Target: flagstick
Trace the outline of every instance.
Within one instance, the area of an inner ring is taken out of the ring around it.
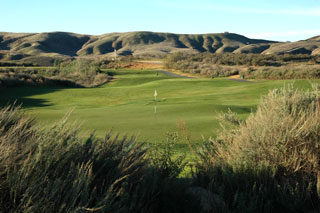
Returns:
[[[156,108],[157,96],[157,92],[155,89],[154,98],[155,98],[154,101],[155,101],[154,112],[155,114],[157,112]]]
[[[155,100],[154,113],[158,112],[157,111],[157,108],[156,110],[157,106],[156,104],[157,102],[157,97],[155,95],[155,99],[154,102]]]
[[[154,98],[154,115],[156,123],[157,123],[157,104],[156,106],[157,100],[157,92],[155,89]]]

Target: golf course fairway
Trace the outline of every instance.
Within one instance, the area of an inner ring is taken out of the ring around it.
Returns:
[[[192,143],[199,143],[211,136],[215,136],[220,127],[217,115],[222,112],[227,112],[228,108],[237,113],[244,120],[250,113],[255,110],[261,96],[267,94],[270,89],[282,87],[286,84],[294,82],[296,87],[303,88],[311,87],[309,80],[284,80],[262,81],[256,83],[248,82],[239,82],[224,78],[217,79],[199,78],[179,78],[175,76],[171,76],[152,70],[117,70],[115,71],[108,71],[114,78],[110,83],[97,88],[56,88],[40,87],[0,89],[0,104],[3,106],[16,100],[28,114],[33,114],[42,126],[49,125],[63,118],[65,114],[73,110],[69,119],[70,123],[75,121],[80,122],[84,136],[95,131],[96,136],[101,137],[112,128],[113,132],[117,132],[121,135],[137,135],[137,142],[158,143],[164,141],[167,132],[179,132],[177,125],[185,123],[191,138]],[[187,149],[186,141],[181,136],[179,149]],[[153,101],[155,90],[157,90],[157,102]]]

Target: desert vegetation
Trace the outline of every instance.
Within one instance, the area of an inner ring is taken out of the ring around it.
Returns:
[[[252,78],[253,79],[268,79],[272,80],[277,79],[319,79],[320,77],[320,66],[319,64],[313,65],[315,64],[291,64],[286,66],[274,67],[263,66],[261,67],[251,67],[244,69],[238,73],[248,79]]]
[[[0,111],[0,172],[0,208],[2,212],[174,212],[278,212],[302,212],[319,210],[319,165],[320,119],[319,110],[320,92],[319,85],[315,84],[308,90],[298,90],[291,86],[272,90],[262,98],[256,112],[252,113],[246,120],[239,119],[236,114],[231,111],[221,116],[225,126],[220,135],[204,143],[202,148],[193,150],[197,157],[188,175],[184,177],[179,176],[187,162],[183,155],[178,155],[171,150],[177,138],[177,133],[169,133],[161,146],[161,156],[142,144],[137,144],[134,137],[126,137],[120,138],[117,134],[107,133],[104,138],[98,138],[94,134],[84,137],[77,125],[67,124],[65,119],[48,128],[39,127],[33,118],[24,114],[16,107],[11,106],[3,107]]]
[[[79,60],[67,61],[58,61],[51,67],[2,67],[0,70],[0,87],[8,87],[31,86],[54,86],[77,87],[94,87],[107,83],[110,77],[105,73],[101,71],[98,64],[92,61],[80,59]]]
[[[304,54],[296,54],[298,55],[288,54],[278,55],[272,54],[268,55],[256,54],[236,54],[232,53],[214,54],[209,53],[191,54],[176,53],[174,54],[169,54],[165,60],[165,66],[169,69],[181,70],[182,71],[206,76],[219,77],[223,77],[240,74],[247,78],[266,79],[310,79],[319,78],[320,66],[320,57]]]
[[[237,119],[236,114],[231,111],[223,116],[225,120],[232,124],[235,128],[225,127],[219,136],[205,144],[200,154],[202,160],[198,165],[199,171],[197,179],[205,184],[211,183],[210,187],[212,192],[223,197],[221,209],[230,208],[234,211],[240,211],[245,206],[249,212],[268,212],[273,211],[302,212],[319,209],[319,154],[318,149],[320,136],[319,101],[320,94],[319,85],[314,85],[310,91],[298,91],[291,86],[270,91],[268,95],[263,97],[256,112],[250,115],[245,122]]]
[[[79,60],[75,60],[70,62],[63,62],[57,65],[58,71],[58,77],[64,79],[71,79],[79,84],[80,84],[86,87],[93,87],[101,85],[105,83],[109,80],[107,74],[102,72],[100,69],[99,64],[96,63],[91,61],[80,59]]]
[[[0,212],[167,212],[175,209],[179,212],[184,210],[188,211],[186,204],[193,201],[184,200],[187,196],[180,197],[186,182],[179,182],[175,179],[180,172],[182,165],[172,158],[169,144],[165,157],[145,158],[149,151],[141,144],[135,144],[135,137],[125,137],[121,138],[116,134],[107,133],[103,139],[97,138],[92,134],[88,137],[83,138],[76,125],[67,125],[65,119],[46,129],[39,128],[34,119],[22,114],[19,108],[9,106],[0,109],[0,165],[1,169],[0,178]],[[171,136],[167,142],[171,143]],[[180,207],[175,205],[180,203]]]

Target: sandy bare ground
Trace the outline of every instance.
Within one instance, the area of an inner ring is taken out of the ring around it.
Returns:
[[[232,75],[227,78],[236,79],[241,79],[239,74],[235,75]]]
[[[131,62],[128,66],[127,68],[132,69],[162,69],[163,67],[164,66],[162,61],[134,61],[136,62]]]
[[[157,60],[150,61],[144,60],[140,60],[136,62],[151,64],[158,64],[163,65],[163,61]]]

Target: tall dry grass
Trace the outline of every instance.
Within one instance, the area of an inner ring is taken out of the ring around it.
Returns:
[[[92,135],[84,139],[79,134],[79,130],[77,126],[70,127],[63,121],[54,125],[49,129],[38,129],[32,118],[24,116],[18,109],[10,106],[0,110],[0,192],[0,209],[4,212],[71,212],[88,211],[92,209],[99,209],[105,211],[117,211],[125,206],[125,199],[146,174],[147,163],[145,159],[146,149],[139,145],[134,143],[134,138],[120,138],[116,135],[106,134],[105,139],[97,139]]]
[[[232,113],[223,116],[233,123],[233,127],[224,126],[223,130],[218,138],[207,143],[199,154],[202,160],[198,167],[198,177],[200,182],[210,183],[209,188],[214,192],[219,194],[225,202],[227,209],[240,212],[242,206],[252,207],[252,211],[303,211],[319,209],[319,196],[320,154],[319,150],[320,144],[320,85],[314,84],[310,90],[306,91],[294,89],[293,85],[270,91],[268,95],[262,98],[256,112],[251,114],[245,122],[237,120]]]
[[[82,136],[78,125],[67,124],[67,117],[49,128],[43,128],[38,125],[33,118],[23,114],[19,107],[8,106],[0,109],[0,212],[95,212],[192,212],[199,207],[189,195],[185,195],[185,189],[191,181],[177,178],[184,167],[183,159],[177,159],[172,154],[172,145],[174,138],[169,135],[167,141],[168,147],[164,147],[165,156],[155,156],[151,158],[146,147],[142,144],[135,144],[135,137],[125,137],[121,138],[116,134],[107,133],[103,139],[96,138],[93,133],[88,137]]]
[[[283,171],[286,174],[292,175],[301,173],[305,175],[306,180],[315,177],[320,168],[320,154],[318,151],[320,144],[320,90],[319,85],[313,85],[312,89],[306,92],[295,90],[292,85],[286,88],[273,90],[267,96],[263,98],[255,114],[251,114],[248,118],[245,123],[240,123],[239,128],[235,131],[231,133],[225,133],[218,140],[225,145],[216,147],[219,158],[231,165],[246,164],[253,166],[273,167]]]

